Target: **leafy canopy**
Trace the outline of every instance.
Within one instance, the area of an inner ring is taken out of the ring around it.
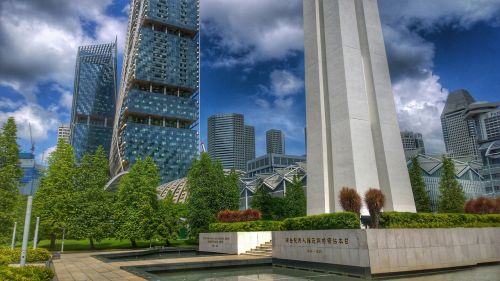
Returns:
[[[412,164],[409,170],[409,174],[412,190],[417,212],[431,212],[431,204],[429,195],[425,189],[425,184],[422,176],[421,167],[417,157],[412,157]]]
[[[440,194],[439,199],[438,211],[441,213],[463,213],[466,198],[464,193],[455,177],[455,169],[454,164],[450,158],[443,156],[443,164],[442,173],[439,185]]]

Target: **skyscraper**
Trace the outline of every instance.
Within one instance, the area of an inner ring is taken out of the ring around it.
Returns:
[[[64,124],[60,124],[58,128],[58,140],[61,139],[62,139],[67,143],[69,143],[71,130],[70,129],[70,125]]]
[[[267,154],[285,154],[285,137],[282,131],[277,129],[271,129],[267,131],[266,132],[266,150]]]
[[[126,170],[138,159],[151,156],[157,164],[163,182],[174,180],[185,176],[194,158],[198,155],[199,137],[197,133],[199,113],[198,93],[199,83],[199,0],[170,1],[158,0],[133,0],[130,7],[127,40],[125,47],[122,77],[117,105],[117,117],[115,122],[110,159],[111,171],[113,175]]]
[[[98,146],[102,145],[108,156],[110,148],[114,121],[116,100],[116,42],[107,44],[83,46],[79,47],[76,61],[73,100],[71,120],[71,129],[70,142],[74,149],[76,157],[78,160],[86,153],[94,153]]]
[[[401,138],[405,155],[406,159],[408,159],[419,154],[425,154],[425,148],[423,139],[422,134],[409,131],[403,131],[405,132],[401,132]]]
[[[244,117],[242,114],[234,113],[229,113],[225,114],[219,114],[208,117],[208,153],[212,159],[221,161],[223,168],[228,169],[235,169],[245,171],[246,167],[246,162],[252,159],[246,159],[252,155],[255,157],[255,137],[254,128],[250,126],[245,126],[244,121]]]
[[[244,125],[245,134],[244,138],[245,144],[245,163],[255,158],[256,154],[255,147],[255,130],[254,126]]]
[[[476,131],[476,137],[480,156],[483,166],[479,171],[485,182],[485,190],[487,195],[494,197],[498,196],[500,193],[500,102],[476,102],[469,105],[464,112],[464,119],[473,121]]]
[[[342,210],[339,201],[339,193],[342,187],[348,186],[356,189],[360,194],[364,194],[369,188],[380,188],[386,199],[384,211],[416,211],[403,151],[392,90],[377,1],[371,0],[322,0],[310,1],[304,0],[303,4],[304,22],[306,105],[307,123],[307,157],[308,169],[307,214],[329,213]],[[368,214],[365,206],[360,212]]]
[[[441,114],[441,120],[443,135],[447,153],[452,157],[466,161],[475,160],[479,159],[478,149],[476,141],[476,135],[474,121],[464,119],[463,114],[466,108],[471,104],[475,102],[474,98],[465,90],[461,89],[453,92],[448,95],[444,108]]]

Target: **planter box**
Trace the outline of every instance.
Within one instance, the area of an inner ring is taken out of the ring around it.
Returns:
[[[206,252],[210,252],[230,254],[241,254],[267,242],[271,241],[272,237],[272,232],[268,231],[261,231],[257,232],[229,232],[207,233],[199,233],[199,251]]]
[[[474,265],[481,263],[500,262],[500,228],[450,228],[448,229],[395,229],[341,230],[289,231],[273,232],[273,263],[343,272],[366,276],[381,274],[411,271],[427,270]]]

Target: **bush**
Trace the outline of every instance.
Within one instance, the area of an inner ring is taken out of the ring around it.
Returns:
[[[49,281],[53,279],[55,275],[51,269],[45,267],[33,266],[16,267],[0,266],[0,280],[5,281]]]
[[[345,212],[353,212],[359,215],[362,204],[362,202],[361,198],[355,189],[350,188],[346,187],[343,187],[340,192],[339,197],[340,204]]]
[[[480,215],[476,214],[458,214],[454,213],[444,214],[420,213],[394,212],[382,212],[380,219],[380,226],[383,228],[442,228],[465,227],[500,227],[500,214],[495,214]]]
[[[0,248],[0,264],[19,263],[21,254],[21,249],[17,248],[13,249],[7,248]],[[45,249],[37,248],[39,249],[28,249],[27,262],[42,262],[50,260],[51,256],[50,252]]]
[[[466,213],[481,214],[491,214],[498,213],[497,199],[493,199],[484,197],[478,197],[480,198],[472,199],[470,200],[465,203],[464,209]]]
[[[234,232],[257,231],[277,231],[281,230],[282,223],[278,221],[252,221],[248,222],[244,222],[224,223],[225,222],[217,223],[213,223],[209,225],[209,232]]]
[[[234,210],[225,210],[218,213],[217,220],[220,222],[242,222],[259,220],[261,218],[261,214],[260,211],[252,209],[248,209],[244,211]]]
[[[285,219],[283,222],[283,230],[314,230],[337,229],[360,229],[360,222],[359,217],[357,214],[350,212],[338,212],[340,213],[325,214],[308,216],[293,218]]]
[[[385,197],[382,192],[378,189],[376,189],[370,188],[365,194],[365,203],[370,214],[371,220],[371,225],[370,227],[374,228],[378,228],[379,224],[379,219],[380,213],[385,203]]]

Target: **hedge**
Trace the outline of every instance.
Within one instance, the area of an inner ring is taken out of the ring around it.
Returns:
[[[15,263],[19,263],[21,254],[21,249],[17,248],[13,249],[7,248],[0,248],[0,265],[4,264]],[[39,248],[37,249],[28,249],[27,262],[42,262],[50,260],[51,256],[50,252],[46,249]]]
[[[476,214],[459,214],[455,213],[445,214],[419,213],[397,212],[385,212],[381,214],[380,221],[380,228],[442,228],[465,227],[500,227],[500,214],[486,214],[482,215]]]
[[[285,219],[283,222],[283,230],[314,230],[337,229],[360,229],[360,220],[357,214],[350,212],[337,212],[339,213],[323,214],[292,218]]]
[[[0,266],[0,280],[5,281],[49,281],[53,279],[55,275],[53,271],[47,267],[35,266],[13,267],[4,266]]]
[[[256,231],[277,231],[281,230],[282,223],[279,221],[251,221],[247,222],[243,222],[223,223],[211,223],[209,226],[209,232],[233,232]]]

